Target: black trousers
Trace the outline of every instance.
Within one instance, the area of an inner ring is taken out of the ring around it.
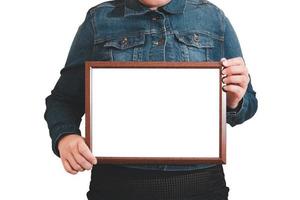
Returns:
[[[200,169],[189,171],[170,171],[148,170],[129,168],[116,165],[106,165],[102,164],[93,167],[91,175],[90,189],[87,193],[88,200],[227,200],[229,189],[226,184],[222,165],[219,165],[204,169]]]

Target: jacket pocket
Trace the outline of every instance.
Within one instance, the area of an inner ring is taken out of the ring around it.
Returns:
[[[181,50],[182,55],[185,61],[210,61],[213,56],[212,54],[212,50],[214,47],[214,43],[213,38],[210,37],[204,34],[198,33],[200,32],[190,32],[178,33],[178,32],[174,34],[176,38],[179,43]]]
[[[145,35],[143,34],[139,34],[135,35],[123,35],[118,37],[112,38],[108,38],[104,40],[98,40],[94,43],[99,46],[97,50],[101,55],[105,57],[109,57],[109,60],[114,61],[137,61],[142,59],[143,47],[144,47],[145,39]]]

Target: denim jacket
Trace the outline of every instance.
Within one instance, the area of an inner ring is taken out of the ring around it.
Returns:
[[[101,3],[89,10],[84,21],[79,28],[71,46],[67,60],[64,67],[61,71],[61,75],[50,95],[46,99],[46,111],[44,116],[48,124],[54,153],[59,156],[57,145],[62,136],[72,133],[80,134],[79,126],[84,112],[84,63],[88,60],[111,61],[219,61],[223,58],[243,57],[238,39],[233,28],[228,19],[221,10],[211,3],[205,0],[172,0],[167,4],[154,11],[143,5],[137,0],[118,0]],[[243,123],[254,115],[257,109],[257,100],[250,81],[245,95],[237,108],[233,110],[227,107],[227,122],[232,126]],[[126,166],[145,169],[172,170],[187,170],[205,168],[211,166],[206,164],[180,165],[161,165],[155,164],[137,165],[125,165]]]

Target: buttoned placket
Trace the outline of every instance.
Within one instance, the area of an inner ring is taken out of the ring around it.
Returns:
[[[165,46],[166,34],[165,17],[163,13],[158,11],[152,11],[151,13],[150,20],[151,40],[151,46],[149,54],[149,60],[152,61],[165,61]]]

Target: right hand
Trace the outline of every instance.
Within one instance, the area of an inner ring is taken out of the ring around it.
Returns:
[[[65,170],[71,174],[77,174],[78,171],[90,170],[91,169],[93,165],[97,164],[97,159],[95,158],[86,144],[84,140],[81,136],[75,134],[71,134],[65,136],[61,138],[58,144],[58,148],[60,155],[61,160]]]

